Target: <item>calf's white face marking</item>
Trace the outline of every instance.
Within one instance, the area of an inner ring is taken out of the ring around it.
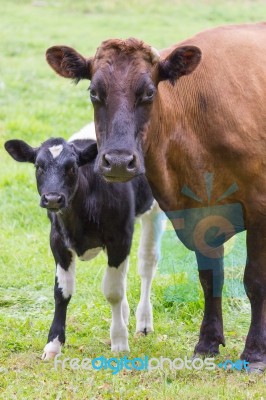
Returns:
[[[63,149],[63,145],[59,144],[61,145],[55,145],[49,148],[50,153],[51,153],[54,159],[60,155]]]
[[[62,293],[63,297],[67,299],[68,298],[73,294],[75,286],[75,261],[74,256],[73,254],[72,259],[72,260],[68,268],[68,270],[63,269],[60,265],[61,264],[57,264],[56,273],[57,278],[58,282],[58,287],[62,289]]]

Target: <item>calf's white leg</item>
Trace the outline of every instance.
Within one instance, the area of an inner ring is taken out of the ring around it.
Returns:
[[[75,253],[68,249],[64,249],[63,247],[55,247],[57,251],[55,258],[56,264],[56,272],[54,292],[55,304],[55,309],[53,321],[48,336],[48,341],[43,351],[42,359],[46,361],[51,359],[61,352],[61,347],[65,342],[65,330],[66,316],[68,304],[74,291],[75,283]],[[61,249],[61,255],[63,254],[65,259],[67,260],[64,265],[60,265],[57,259],[59,249]],[[54,246],[51,247],[54,251]]]
[[[129,312],[129,308],[126,296],[126,282],[128,267],[128,256],[117,268],[115,267],[108,266],[105,272],[102,283],[102,289],[105,296],[111,306],[112,312],[112,321],[110,329],[111,349],[114,352],[125,351],[129,351],[128,338],[128,332],[126,324],[128,323]]]
[[[153,331],[153,316],[152,307],[150,299],[152,281],[155,274],[160,255],[160,249],[161,239],[166,221],[166,219],[162,217],[162,212],[157,202],[154,202],[152,209],[143,215],[141,218],[142,227],[140,244],[138,254],[138,269],[141,279],[141,295],[139,303],[137,307],[136,316],[136,332],[141,332],[145,334]]]

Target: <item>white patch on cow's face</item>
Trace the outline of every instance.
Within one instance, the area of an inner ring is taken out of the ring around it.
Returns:
[[[90,249],[86,251],[85,252],[83,255],[79,256],[79,259],[83,261],[88,261],[96,257],[98,254],[102,249],[101,247],[97,247],[97,248]]]
[[[68,298],[73,294],[75,286],[75,261],[74,256],[73,254],[72,259],[72,260],[68,268],[68,270],[63,269],[60,265],[61,264],[57,264],[56,273],[57,278],[58,282],[58,287],[62,289],[62,293],[63,297],[67,299]]]
[[[56,355],[61,353],[61,347],[62,345],[59,340],[57,335],[57,337],[50,342],[46,344],[43,351],[42,360],[47,361],[54,358]]]
[[[57,158],[61,153],[63,149],[63,145],[59,144],[61,145],[55,145],[49,148],[50,153],[52,154],[53,158]]]

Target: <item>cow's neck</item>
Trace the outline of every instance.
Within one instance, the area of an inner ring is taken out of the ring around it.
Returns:
[[[146,144],[147,150],[145,157],[146,173],[148,179],[155,197],[159,202],[160,206],[165,210],[171,210],[198,206],[196,201],[182,194],[182,188],[186,186],[205,199],[206,195],[204,176],[208,169],[207,155],[195,132],[195,128],[190,124],[188,116],[189,110],[186,110],[180,100],[181,94],[168,83],[163,88],[163,92],[159,87],[157,99],[154,105],[154,113],[147,137],[148,139]]]

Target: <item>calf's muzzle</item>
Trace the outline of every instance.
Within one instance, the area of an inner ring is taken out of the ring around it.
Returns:
[[[63,194],[57,193],[45,193],[47,194],[42,194],[41,199],[41,204],[40,202],[41,207],[46,208],[49,210],[54,211],[59,210],[65,207],[66,203],[65,197]]]

